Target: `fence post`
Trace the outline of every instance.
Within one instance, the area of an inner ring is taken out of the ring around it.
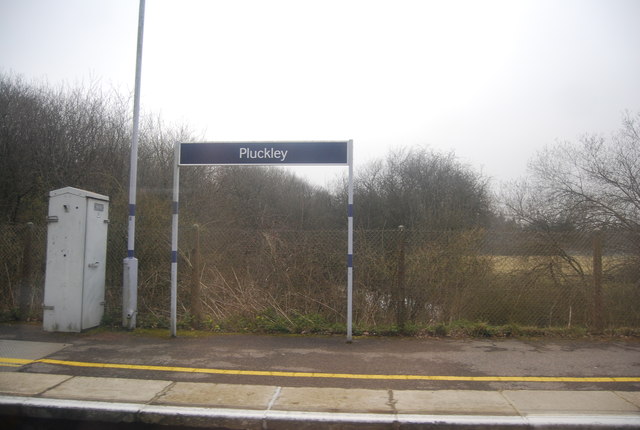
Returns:
[[[594,297],[594,312],[593,316],[595,329],[599,332],[603,331],[604,327],[603,306],[602,283],[602,259],[603,239],[603,235],[601,231],[597,231],[593,237],[593,275]]]
[[[194,232],[194,250],[192,258],[191,296],[190,299],[191,311],[193,319],[192,326],[195,328],[199,328],[202,321],[201,302],[201,290],[200,277],[201,273],[200,254],[201,253],[200,246],[200,228],[198,224],[193,224]]]
[[[21,268],[21,275],[19,291],[19,319],[23,321],[28,319],[30,311],[30,299],[33,288],[33,275],[32,252],[33,233],[34,223],[28,222],[24,231]]]
[[[406,317],[406,303],[405,268],[405,248],[406,242],[405,227],[401,225],[398,227],[399,231],[398,260],[397,268],[396,315],[396,322],[399,330],[403,331],[405,327]]]

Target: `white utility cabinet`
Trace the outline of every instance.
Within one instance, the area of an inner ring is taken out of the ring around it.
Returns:
[[[46,271],[43,310],[43,327],[45,331],[68,332],[79,332],[99,325],[104,314],[105,276],[107,242],[109,197],[71,187],[67,187],[49,192]]]

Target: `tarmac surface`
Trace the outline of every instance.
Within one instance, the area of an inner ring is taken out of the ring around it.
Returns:
[[[34,325],[0,324],[0,414],[17,428],[47,428],[47,424],[62,420],[67,423],[107,423],[109,428],[163,427],[253,428],[257,429],[350,428],[640,428],[640,343],[637,339],[533,340],[471,340],[392,338],[356,338],[350,345],[340,336],[258,336],[252,335],[154,336],[140,332],[94,330],[84,333],[49,333]],[[25,420],[44,420],[44,426],[24,425]]]

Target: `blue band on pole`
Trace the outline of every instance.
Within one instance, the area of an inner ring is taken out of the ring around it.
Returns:
[[[134,250],[128,250],[127,253],[127,257],[130,258],[134,258],[135,254],[134,255]]]
[[[349,204],[348,207],[348,217],[353,217],[353,204]]]
[[[347,267],[352,268],[353,266],[353,254],[348,254],[347,257]]]
[[[136,209],[136,205],[134,204],[129,204],[129,216],[135,216]]]
[[[173,203],[172,201],[172,208],[173,214],[178,214],[179,208],[179,202],[174,201]]]
[[[171,262],[173,263],[177,263],[178,259],[177,260],[178,255],[177,251],[172,251],[171,254]]]

